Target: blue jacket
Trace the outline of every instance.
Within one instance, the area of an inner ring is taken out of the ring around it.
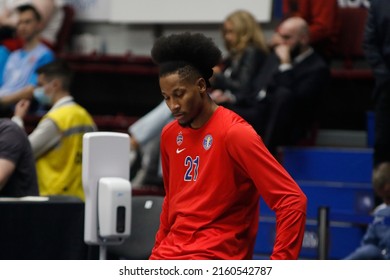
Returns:
[[[388,204],[385,208],[380,207],[374,213],[374,218],[373,222],[369,226],[364,236],[362,241],[363,245],[372,244],[376,246],[381,250],[383,255],[384,255],[385,259],[390,259],[390,206]]]

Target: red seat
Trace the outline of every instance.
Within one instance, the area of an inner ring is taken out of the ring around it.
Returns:
[[[364,36],[365,25],[368,12],[366,8],[350,8],[347,7],[339,9],[340,21],[340,31],[338,41],[335,47],[335,59],[341,59],[343,64],[342,67],[345,69],[352,69],[354,66],[354,59],[364,58],[364,53],[362,45]]]
[[[368,13],[367,9],[363,7],[359,8],[353,8],[345,7],[339,9],[340,21],[340,31],[338,41],[335,47],[333,62],[340,62],[340,66],[332,67],[331,72],[332,77],[336,79],[345,79],[349,80],[360,79],[372,80],[373,78],[372,71],[368,65],[366,65],[365,56],[363,48],[363,43],[366,21]],[[357,67],[358,62],[360,62],[360,67]],[[361,64],[363,61],[363,68]]]

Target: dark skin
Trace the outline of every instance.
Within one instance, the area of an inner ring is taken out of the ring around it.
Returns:
[[[161,76],[159,81],[162,94],[168,107],[177,121],[184,127],[190,127],[194,129],[197,129],[201,127],[207,122],[218,107],[210,98],[207,93],[207,88],[205,78],[199,78],[193,81],[193,79],[180,77],[180,75],[176,72]]]

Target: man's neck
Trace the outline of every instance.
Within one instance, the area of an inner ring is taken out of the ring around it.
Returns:
[[[23,48],[24,50],[28,51],[34,49],[40,42],[39,37],[34,37],[34,38],[28,41],[25,41]]]
[[[294,58],[294,62],[296,63],[300,63],[301,62],[310,55],[313,51],[314,50],[310,47],[308,47],[304,49],[298,56]]]
[[[211,117],[215,111],[218,107],[219,106],[212,101],[211,100],[207,100],[206,103],[207,105],[203,107],[203,110],[197,118],[190,124],[191,128],[197,129],[203,126]]]
[[[64,91],[61,91],[55,94],[55,96],[53,96],[53,101],[54,105],[56,103],[61,99],[67,96],[70,96],[70,93],[68,91],[62,90]]]

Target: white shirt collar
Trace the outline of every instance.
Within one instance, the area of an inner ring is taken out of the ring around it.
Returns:
[[[65,96],[61,98],[52,106],[52,108],[50,110],[57,108],[64,105],[66,103],[74,102],[72,96]]]
[[[309,56],[314,52],[313,48],[309,47],[311,48],[309,48],[305,51],[297,56],[294,60],[295,65],[296,64],[301,62]]]

